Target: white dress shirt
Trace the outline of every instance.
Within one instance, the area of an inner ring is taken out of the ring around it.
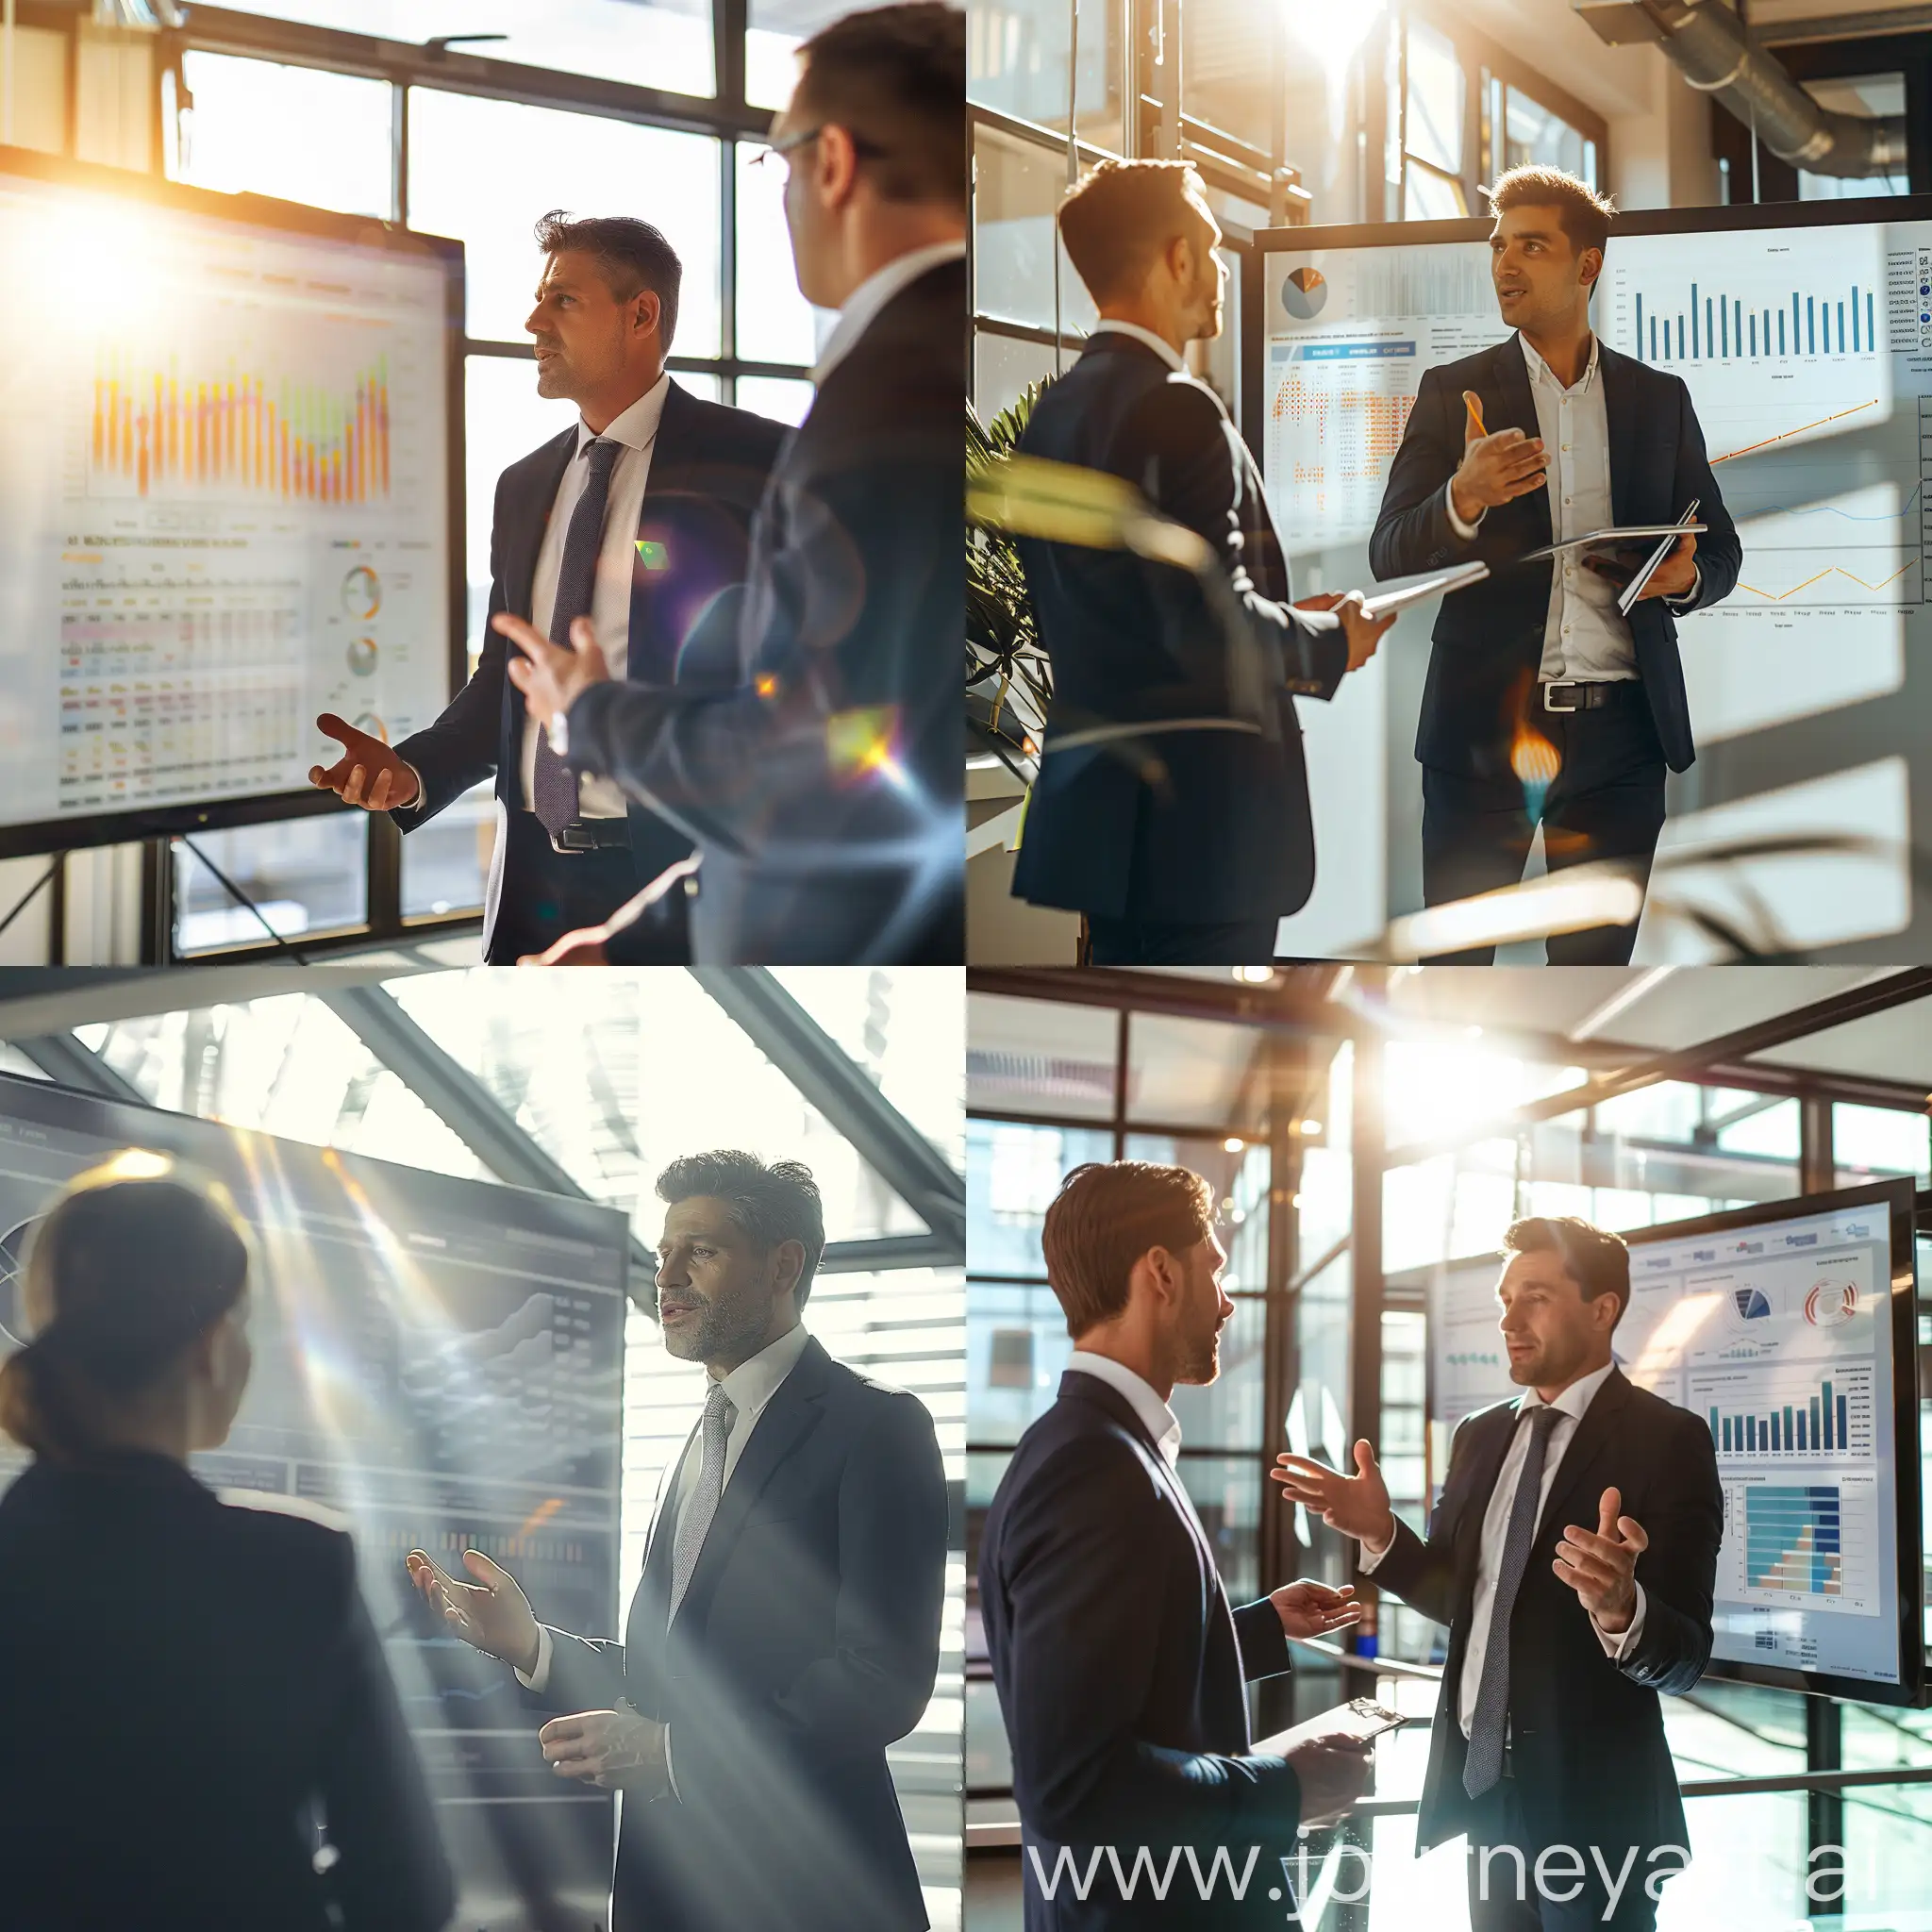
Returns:
[[[1521,1425],[1520,1415],[1546,1406],[1533,1388],[1521,1397],[1517,1425],[1495,1483],[1484,1519],[1469,1634],[1458,1689],[1458,1721],[1465,1739],[1471,1734],[1488,1641],[1498,1575],[1516,1494],[1534,1431]],[[1559,1413],[1547,1444],[1537,1509],[1538,1525],[1556,1479],[1562,1457],[1591,1400],[1612,1373],[1613,1362],[1570,1385],[1551,1406]],[[1639,1641],[1644,1622],[1645,1594],[1638,1583],[1633,1619],[1625,1632],[1610,1634],[1591,1619],[1606,1656],[1618,1660]],[[1372,1552],[1364,1543],[1358,1567],[1371,1574],[1391,1546],[1393,1540]],[[1593,1530],[1600,1519],[1592,1498],[1584,1525]]]
[[[964,259],[967,251],[964,238],[911,249],[874,272],[856,288],[839,313],[839,318],[825,342],[811,375],[815,385],[822,385],[836,365],[843,359],[883,308],[896,295],[933,268],[949,261]]]
[[[1182,1430],[1170,1407],[1140,1374],[1113,1358],[1077,1348],[1071,1353],[1065,1367],[1101,1379],[1126,1399],[1154,1440],[1170,1469],[1176,1469]]]
[[[1598,340],[1591,334],[1588,364],[1576,383],[1566,388],[1526,339],[1518,334],[1545,456],[1553,540],[1560,541],[1614,525],[1607,408],[1599,367]],[[1628,619],[1618,610],[1618,587],[1585,565],[1581,552],[1565,552],[1554,563],[1539,682],[1605,682],[1635,679],[1639,675]],[[1469,525],[1456,511],[1452,491],[1444,491],[1450,523],[1459,539],[1473,540],[1487,509]],[[1695,581],[1690,591],[1669,601],[1679,607],[1695,599]]]
[[[670,376],[661,374],[657,383],[607,426],[602,437],[625,445],[612,469],[590,617],[613,679],[623,681],[626,673],[629,613],[635,565],[635,541]],[[532,587],[531,623],[548,636],[570,520],[588,482],[588,463],[582,453],[594,435],[581,420],[577,426],[577,450],[558,487],[536,562]],[[608,778],[578,774],[580,816],[612,818],[625,816],[627,803],[622,791]],[[519,786],[524,808],[532,809],[538,724],[525,711],[521,747]]]
[[[796,1364],[811,1337],[801,1324],[723,1377],[723,1388],[735,1411],[726,1439],[720,1501],[759,1418]],[[674,1496],[676,1509],[660,1508],[651,1535],[654,1541],[658,1526],[685,1507],[701,1476],[702,1457],[694,1448],[703,1426],[696,1424],[681,1455]],[[540,1624],[539,1653],[531,1673],[516,1672],[518,1681],[538,1693],[546,1689],[554,1650],[551,1629]],[[670,1736],[666,1731],[667,1774],[672,1774],[670,1757]]]
[[[1090,337],[1105,331],[1120,333],[1142,343],[1151,349],[1174,372],[1186,373],[1185,359],[1165,339],[1141,325],[1123,320],[1102,318],[1090,332]]]

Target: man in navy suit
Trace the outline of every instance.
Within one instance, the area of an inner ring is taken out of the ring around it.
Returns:
[[[410,1574],[458,1636],[512,1665],[526,1691],[558,1715],[538,1735],[558,1774],[622,1791],[611,1932],[709,1932],[709,1928],[783,1926],[790,1932],[921,1932],[929,1924],[885,1751],[917,1725],[932,1695],[938,1659],[948,1528],[946,1484],[931,1414],[914,1395],[874,1382],[834,1360],[799,1323],[824,1241],[819,1191],[805,1167],[724,1150],[675,1160],[656,1184],[667,1205],[654,1301],[668,1354],[707,1365],[706,1411],[670,1475],[621,1644],[541,1625],[513,1577],[474,1550],[458,1581],[412,1551]]]
[[[1393,617],[1371,625],[1354,598],[1320,597],[1297,606],[1255,463],[1213,390],[1186,371],[1185,344],[1220,333],[1225,277],[1219,227],[1191,164],[1141,160],[1101,163],[1061,205],[1059,233],[1102,317],[1076,363],[1043,393],[1021,439],[1025,453],[1121,476],[1208,544],[1231,595],[1209,604],[1192,577],[1124,552],[1025,539],[1018,546],[1056,685],[1012,886],[1016,897],[1086,914],[1093,965],[1251,963],[1273,958],[1279,919],[1301,908],[1313,888],[1316,858],[1295,696],[1332,699],[1344,675],[1365,663]]]
[[[1590,329],[1589,304],[1602,270],[1613,208],[1585,183],[1552,167],[1522,167],[1501,176],[1492,191],[1491,275],[1510,338],[1496,347],[1424,373],[1370,544],[1371,568],[1383,579],[1479,558],[1491,567],[1487,580],[1442,600],[1415,742],[1423,771],[1424,900],[1432,906],[1517,883],[1540,818],[1549,869],[1616,859],[1645,882],[1665,817],[1665,768],[1683,772],[1695,758],[1675,619],[1722,601],[1734,589],[1742,558],[1684,381],[1605,346]],[[1705,534],[1682,538],[1624,617],[1616,607],[1633,559],[1573,550],[1537,565],[1517,562],[1529,552],[1605,527],[1676,522],[1694,500]],[[1627,964],[1638,930],[1634,920],[1551,937],[1550,964]],[[1461,963],[1491,963],[1493,947],[1443,956]]]
[[[489,613],[523,616],[560,643],[577,617],[594,621],[611,675],[641,685],[717,678],[720,668],[690,662],[704,619],[746,573],[751,519],[786,431],[782,425],[691,395],[663,368],[675,332],[682,268],[669,242],[652,225],[620,216],[575,221],[554,211],[537,225],[545,263],[527,327],[536,341],[538,393],[577,402],[581,421],[503,473],[495,497]],[[330,714],[318,722],[344,753],[310,780],[370,810],[389,809],[405,834],[428,822],[471,787],[494,774],[498,835],[485,904],[485,958],[498,964],[542,951],[568,932],[597,924],[693,849],[689,836],[657,813],[556,755],[506,675],[507,640],[487,627],[476,671],[436,722],[392,747]],[[611,944],[608,957],[624,963],[681,963],[690,958],[684,894],[675,891]]]
[[[1461,1421],[1426,1541],[1394,1516],[1370,1444],[1357,1443],[1353,1476],[1287,1455],[1274,1474],[1288,1494],[1362,1544],[1361,1573],[1451,1632],[1418,1820],[1417,1851],[1466,1833],[1469,1907],[1474,1932],[1652,1932],[1660,1884],[1690,1862],[1686,1820],[1657,1697],[1690,1690],[1708,1661],[1724,1502],[1709,1429],[1696,1415],[1632,1384],[1613,1361],[1612,1334],[1630,1297],[1628,1252],[1620,1237],[1571,1217],[1524,1219],[1507,1231],[1498,1297],[1510,1376],[1525,1392]]]
[[[1251,1748],[1244,1684],[1290,1670],[1287,1639],[1330,1634],[1357,1621],[1352,1591],[1303,1580],[1230,1610],[1211,1544],[1178,1472],[1180,1426],[1167,1404],[1175,1383],[1208,1384],[1218,1374],[1218,1334],[1234,1308],[1218,1285],[1225,1255],[1214,1232],[1212,1191],[1187,1169],[1123,1161],[1074,1169],[1046,1214],[1041,1237],[1049,1277],[1075,1344],[1055,1405],[1024,1434],[984,1523],[978,1574],[981,1614],[1008,1737],[1026,1857],[1024,1920],[1028,1932],[1131,1932],[1131,1927],[1215,1932],[1288,1923],[1286,1858],[1295,1852],[1297,1827],[1344,1811],[1367,1780],[1366,1748],[1346,1739],[1304,1744],[1289,1755]]]

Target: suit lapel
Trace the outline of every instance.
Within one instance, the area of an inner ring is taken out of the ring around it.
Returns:
[[[543,460],[533,464],[527,497],[520,514],[512,517],[505,563],[505,593],[509,612],[530,620],[535,568],[558,489],[576,448],[577,425],[574,425],[538,454]]]
[[[1598,341],[1598,361],[1607,420],[1613,525],[1620,526],[1629,521],[1628,507],[1633,457],[1636,372],[1632,363]]]
[[[1062,1394],[1069,1392],[1068,1382],[1075,1384],[1074,1393],[1095,1404],[1129,1431],[1144,1450],[1174,1508],[1188,1529],[1209,1577],[1219,1580],[1218,1562],[1201,1522],[1176,1469],[1171,1468],[1133,1405],[1109,1384],[1075,1369],[1063,1372]]]
[[[1484,1436],[1475,1448],[1471,1474],[1468,1504],[1458,1524],[1456,1547],[1459,1599],[1471,1601],[1480,1557],[1483,1524],[1504,1462],[1514,1437],[1521,1403],[1520,1398],[1496,1408],[1486,1421]]]
[[[1486,425],[1492,432],[1508,427],[1520,427],[1526,438],[1537,439],[1541,432],[1520,335],[1513,334],[1493,352],[1491,365],[1502,408],[1500,420],[1486,413]],[[1522,515],[1529,524],[1524,549],[1541,548],[1553,539],[1548,488],[1544,486],[1515,500],[1506,508]]]
[[[679,1607],[680,1612],[703,1601],[716,1569],[726,1559],[755,1501],[795,1447],[823,1420],[829,1359],[821,1344],[813,1338],[759,1416],[730,1474]]]
[[[1590,1507],[1577,1517],[1564,1512],[1585,1485],[1592,1465],[1611,1439],[1617,1417],[1630,1399],[1631,1386],[1620,1369],[1613,1368],[1572,1434],[1538,1524],[1539,1542],[1570,1521],[1580,1521],[1593,1529],[1598,1520],[1597,1494],[1588,1497]]]

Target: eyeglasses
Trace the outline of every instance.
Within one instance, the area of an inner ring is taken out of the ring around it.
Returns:
[[[791,136],[782,141],[769,143],[754,156],[750,164],[755,169],[763,167],[774,158],[786,158],[819,139],[832,123],[822,125]],[[883,157],[888,150],[860,135],[847,130],[856,155],[862,158],[875,158]]]

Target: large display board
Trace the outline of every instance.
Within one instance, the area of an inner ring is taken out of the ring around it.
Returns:
[[[1912,1183],[1900,1180],[1630,1231],[1632,1299],[1615,1333],[1614,1357],[1630,1379],[1699,1416],[1710,1430],[1726,1505],[1713,1618],[1712,1674],[1880,1703],[1917,1706],[1924,1697],[1924,1652]],[[1516,1394],[1500,1344],[1494,1291],[1502,1265],[1493,1257],[1442,1268],[1429,1284],[1431,1418],[1445,1424]]]
[[[451,1569],[475,1545],[511,1570],[547,1622],[597,1636],[617,1628],[622,1374],[629,1237],[623,1214],[601,1207],[390,1165],[0,1075],[0,1357],[24,1339],[16,1274],[35,1223],[65,1180],[120,1151],[137,1147],[184,1158],[222,1178],[254,1228],[262,1270],[251,1315],[254,1375],[228,1443],[193,1462],[208,1485],[317,1503],[345,1518],[358,1542],[360,1576],[427,1774],[460,1893],[458,1924],[500,1932],[601,1924],[607,1899],[612,1821],[606,1795],[559,1785],[534,1747],[535,1713],[523,1707],[502,1667],[442,1633],[405,1580],[404,1553],[420,1545]],[[0,1437],[0,1487],[25,1464],[17,1447]]]
[[[1684,377],[1745,558],[1731,598],[1679,623],[1700,762],[1674,790],[1674,815],[1691,804],[1769,813],[1712,832],[1808,828],[1904,841],[1917,822],[1910,795],[1924,732],[1907,727],[1913,668],[1932,660],[1932,617],[1924,579],[1932,555],[1932,198],[1624,213],[1615,223],[1591,319],[1604,343]],[[1491,281],[1487,220],[1270,232],[1259,239],[1264,296],[1257,432],[1269,501],[1301,591],[1344,588],[1367,577],[1367,544],[1424,372],[1507,340]],[[1303,708],[1317,791],[1318,844],[1330,867],[1310,913],[1284,932],[1291,951],[1357,946],[1374,936],[1386,908],[1367,905],[1350,842],[1361,843],[1361,772],[1382,767],[1381,718],[1346,689],[1340,704]],[[1832,881],[1756,880],[1787,936],[1810,946],[1903,929],[1916,914],[1902,850],[1859,885],[1869,903],[1831,912]],[[1408,705],[1437,607],[1407,612],[1391,645],[1417,660],[1398,683]],[[1789,814],[1765,796],[1798,774],[1814,784]],[[1776,760],[1752,759],[1749,738],[1785,729]],[[1837,722],[1816,739],[1788,735],[1829,712]],[[1413,728],[1412,713],[1389,731],[1390,755]],[[1380,882],[1379,849],[1364,852]]]
[[[0,423],[0,854],[54,849],[318,807],[306,773],[326,748],[313,719],[332,710],[392,741],[435,718],[459,662],[461,244],[283,203],[155,186],[143,177],[0,148],[0,364],[7,372]]]

